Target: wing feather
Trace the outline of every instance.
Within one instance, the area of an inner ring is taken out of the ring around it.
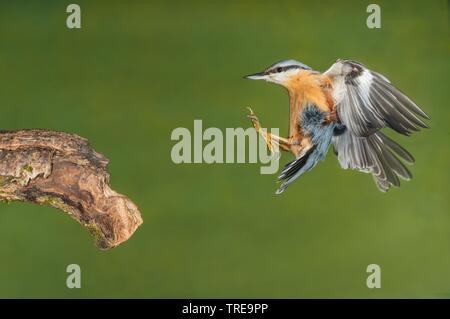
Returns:
[[[333,97],[336,103],[337,112],[343,124],[357,136],[370,136],[382,128],[387,126],[401,134],[408,135],[420,129],[429,127],[422,119],[429,119],[428,115],[423,111],[410,99],[390,83],[386,77],[376,72],[370,70],[360,63],[355,61],[347,60],[339,60],[323,74],[330,78],[333,88]]]
[[[342,168],[347,169],[352,169],[372,174],[378,188],[382,191],[386,191],[392,186],[400,186],[400,178],[408,180],[413,176],[402,161],[413,163],[414,159],[410,153],[380,131],[383,127],[388,127],[401,134],[408,135],[423,128],[429,128],[424,121],[430,117],[423,111],[410,99],[398,89],[384,76],[368,69],[359,62],[348,60],[339,60],[324,73],[331,81],[336,108],[339,119],[347,128],[344,134],[332,137],[333,147]]]

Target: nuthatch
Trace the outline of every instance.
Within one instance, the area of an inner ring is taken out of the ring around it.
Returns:
[[[274,142],[283,150],[292,152],[296,158],[284,167],[278,179],[282,183],[276,194],[281,193],[295,180],[304,173],[312,169],[319,161],[324,159],[330,144],[331,144],[342,168],[356,170],[372,174],[379,189],[384,192],[392,186],[400,186],[399,176],[407,181],[413,177],[403,162],[413,163],[414,159],[410,153],[379,130],[386,127],[406,136],[422,128],[429,128],[423,119],[429,119],[428,115],[419,108],[412,100],[391,84],[386,77],[367,68],[359,62],[339,59],[324,73],[317,72],[308,66],[295,60],[287,60],[276,63],[259,73],[244,77],[253,80],[263,80],[281,85],[287,89],[290,99],[289,137],[285,138],[273,135],[262,130],[258,119],[251,109],[249,116],[255,128],[263,137],[271,150]]]

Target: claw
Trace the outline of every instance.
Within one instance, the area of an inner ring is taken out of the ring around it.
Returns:
[[[250,107],[247,107],[250,113],[246,115],[252,122],[252,124],[256,131],[261,134],[264,139],[266,143],[267,147],[271,153],[275,153],[273,147],[272,135],[267,133],[265,130],[261,130],[261,125],[260,125],[258,117],[256,115]]]
[[[255,114],[251,108],[249,107],[246,108],[248,109],[250,113],[246,116],[249,118],[253,120],[258,120],[257,116]]]
[[[256,115],[250,107],[247,107],[250,113],[246,115],[252,122],[253,127],[259,132],[260,128],[260,125],[258,117]]]

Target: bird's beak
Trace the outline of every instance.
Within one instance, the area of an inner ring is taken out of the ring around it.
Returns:
[[[262,72],[253,74],[249,75],[243,77],[246,79],[255,80],[264,80],[268,78],[268,76],[265,72]]]

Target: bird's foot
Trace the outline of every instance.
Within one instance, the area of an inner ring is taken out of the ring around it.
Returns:
[[[249,112],[250,112],[247,116],[251,121],[253,126],[257,133],[261,134],[265,141],[267,146],[271,153],[273,153],[272,135],[261,129],[261,126],[258,118],[251,108],[249,106],[248,108]]]
[[[261,129],[261,126],[258,118],[251,108],[249,106],[248,108],[248,109],[250,113],[246,116],[250,119],[255,130],[259,133]]]

